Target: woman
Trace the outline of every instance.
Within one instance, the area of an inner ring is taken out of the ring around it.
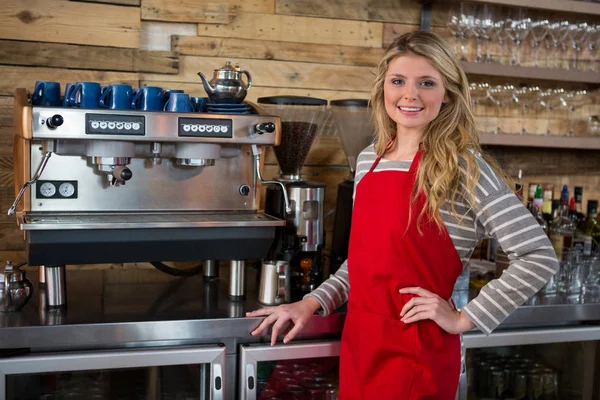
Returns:
[[[355,184],[355,198],[348,260],[336,273],[300,302],[250,312],[247,316],[268,316],[252,334],[259,335],[273,323],[271,344],[289,320],[295,325],[282,340],[287,343],[298,334],[314,312],[321,308],[326,315],[348,300],[348,311],[342,336],[340,360],[340,399],[431,399],[454,399],[460,374],[460,333],[476,327],[489,334],[512,312],[540,289],[558,269],[558,261],[547,236],[501,177],[493,162],[484,161],[471,111],[467,78],[449,47],[438,35],[427,32],[413,32],[399,37],[390,45],[380,65],[370,100],[377,134],[376,142],[358,156]],[[478,240],[485,236],[495,237],[512,262],[501,278],[488,282],[477,297],[460,310],[454,309],[450,299],[455,282],[467,264]]]

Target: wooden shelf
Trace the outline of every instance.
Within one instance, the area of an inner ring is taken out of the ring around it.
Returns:
[[[596,150],[600,150],[600,136],[588,137],[549,136],[497,134],[482,133],[480,136],[480,143],[483,145],[510,146],[527,147],[551,148]]]
[[[537,0],[533,1],[513,0],[467,0],[476,3],[484,3],[518,7],[522,7],[554,11],[578,13],[592,15],[600,15],[600,3],[594,3],[581,1],[565,0]]]
[[[552,69],[548,68],[526,67],[514,66],[490,63],[476,63],[462,62],[461,64],[465,73],[478,75],[495,76],[553,81],[583,83],[593,85],[600,85],[600,73],[587,71]]]

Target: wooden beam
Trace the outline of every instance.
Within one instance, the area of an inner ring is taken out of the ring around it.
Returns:
[[[139,86],[139,74],[135,73],[114,72],[83,70],[68,70],[68,74],[64,69],[26,67],[4,66],[0,65],[0,74],[3,78],[0,82],[0,96],[11,96],[16,88],[20,87],[32,90],[36,80],[43,80],[56,81],[61,83],[63,89],[66,82],[89,81],[94,81],[102,84],[119,83],[124,83],[129,84],[135,87]]]
[[[171,35],[196,36],[197,24],[191,23],[176,23],[158,22],[144,21],[141,24],[140,39],[140,50],[157,51],[171,51]]]
[[[222,67],[228,59],[233,64],[239,63],[241,70],[248,70],[252,75],[254,85],[265,86],[291,88],[358,91],[367,92],[371,90],[371,86],[374,78],[375,68],[367,67],[343,65],[317,64],[298,62],[238,59],[232,58],[213,58],[190,56],[181,56],[180,61],[180,71],[179,75],[140,74],[142,80],[190,83],[202,82],[196,73],[201,72],[212,80],[213,70]]]
[[[392,24],[386,23],[383,27],[383,47],[386,48],[390,45],[395,38],[403,34],[419,30],[419,26],[415,25],[397,24]]]
[[[281,14],[344,19],[367,21],[378,21],[418,25],[420,22],[421,7],[418,1],[410,0],[330,0],[326,1],[318,0],[276,0],[276,13]]]
[[[139,8],[100,4],[85,3],[57,0],[0,0],[0,38],[7,39],[80,44],[130,48],[139,48],[140,13]]]
[[[141,16],[142,20],[149,20],[173,22],[192,22],[212,24],[225,24],[230,23],[235,16],[240,13],[274,13],[274,0],[255,0],[251,1],[241,0],[218,0],[214,1],[198,0],[144,0],[141,5]]]
[[[173,35],[172,40],[172,50],[181,54],[214,57],[227,57],[257,59],[311,62],[333,64],[342,64],[358,66],[376,66],[384,53],[383,49],[379,48],[318,44],[297,43],[289,42],[231,38],[219,38],[195,36],[185,36]]]
[[[92,3],[97,3],[110,4],[117,5],[130,6],[134,6],[139,7],[140,5],[140,1],[142,0],[69,0],[72,1],[76,1]]]
[[[249,90],[245,101],[254,102],[260,97],[284,95],[305,96],[326,99],[326,100],[347,99],[367,99],[369,96],[369,92],[346,91],[334,90],[304,89],[281,87],[262,87],[253,85]],[[201,83],[194,83],[170,82],[164,81],[144,80],[140,82],[140,86],[156,86],[167,89],[180,89],[193,96],[202,97],[208,97]]]
[[[383,34],[383,24],[378,22],[369,22],[293,16],[269,14],[255,14],[245,13],[237,16],[230,24],[224,25],[199,24],[197,35],[202,36],[236,38],[244,39],[249,38],[260,40],[269,40],[321,44],[328,44],[380,48]]]
[[[3,65],[9,65],[79,69],[136,72],[148,72],[172,74],[178,74],[178,57],[175,53],[160,51],[156,52],[133,49],[50,43],[6,40],[0,40],[0,59]]]

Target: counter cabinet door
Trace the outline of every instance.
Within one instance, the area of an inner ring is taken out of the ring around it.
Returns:
[[[339,363],[340,341],[321,341],[317,342],[307,342],[275,346],[265,345],[240,345],[240,400],[253,400],[266,399],[271,397],[296,398],[336,398],[339,385]]]
[[[167,400],[171,399],[226,400],[224,379],[225,375],[225,346],[199,346],[126,350],[114,351],[110,350],[32,354],[4,359],[0,359],[0,400],[38,399],[43,400],[83,398],[87,400],[106,399],[129,400]]]

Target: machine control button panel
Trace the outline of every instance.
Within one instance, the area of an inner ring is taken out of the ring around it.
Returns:
[[[36,199],[75,199],[78,195],[78,186],[77,181],[68,180],[38,180],[36,183]]]
[[[145,136],[145,116],[129,115],[103,114],[92,114],[90,113],[85,115],[86,123],[85,134],[98,134],[121,135],[130,135]]]
[[[230,119],[191,118],[185,117],[180,117],[178,120],[178,135],[181,137],[204,137],[227,138],[233,138],[233,133],[232,120]]]

